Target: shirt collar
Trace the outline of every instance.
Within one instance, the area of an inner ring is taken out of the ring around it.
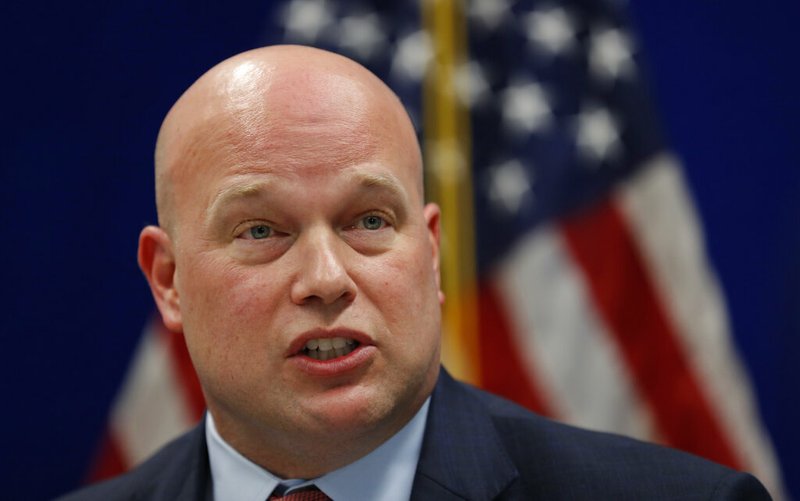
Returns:
[[[388,440],[367,455],[350,464],[309,481],[293,479],[289,481],[293,488],[304,486],[313,483],[335,501],[341,500],[356,501],[409,499],[421,448],[430,401],[430,396],[416,414],[404,427]],[[264,501],[280,482],[287,482],[245,458],[219,435],[210,411],[206,418],[206,436],[213,483],[214,500],[219,501],[235,500],[250,501]]]

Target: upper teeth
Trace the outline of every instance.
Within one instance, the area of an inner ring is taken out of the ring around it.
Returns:
[[[306,353],[312,358],[320,360],[325,360],[350,353],[354,348],[356,341],[352,339],[340,337],[335,337],[331,338],[324,338],[312,339],[307,342],[305,346]]]

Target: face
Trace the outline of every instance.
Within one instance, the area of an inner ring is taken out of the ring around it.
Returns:
[[[169,324],[183,330],[212,414],[231,439],[258,436],[356,437],[371,433],[393,433],[414,414],[433,387],[439,368],[440,300],[438,266],[438,207],[423,204],[418,147],[407,118],[385,89],[338,71],[311,77],[301,72],[263,77],[267,93],[235,99],[230,88],[214,98],[217,104],[170,145],[164,159],[174,171],[172,228],[167,246],[174,257],[174,307],[161,305]],[[258,111],[258,121],[241,113],[241,108]]]

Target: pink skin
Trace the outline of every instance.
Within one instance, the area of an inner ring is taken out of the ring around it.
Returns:
[[[411,418],[431,392],[439,371],[440,305],[443,300],[439,284],[439,207],[423,202],[420,154],[413,129],[395,97],[373,75],[346,59],[310,48],[274,47],[242,54],[209,71],[175,104],[162,127],[156,154],[160,227],[146,227],[140,238],[139,260],[167,326],[184,334],[211,412],[223,438],[245,456],[280,476],[312,478],[360,458],[386,440]],[[322,362],[300,354],[309,338],[353,337],[361,345],[349,355]]]

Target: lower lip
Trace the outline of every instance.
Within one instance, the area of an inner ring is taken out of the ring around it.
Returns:
[[[343,375],[354,371],[363,366],[367,365],[372,359],[376,350],[375,346],[369,345],[360,345],[348,354],[333,359],[323,360],[318,360],[307,356],[301,353],[290,358],[290,359],[300,370],[314,376],[323,377],[331,377]]]

